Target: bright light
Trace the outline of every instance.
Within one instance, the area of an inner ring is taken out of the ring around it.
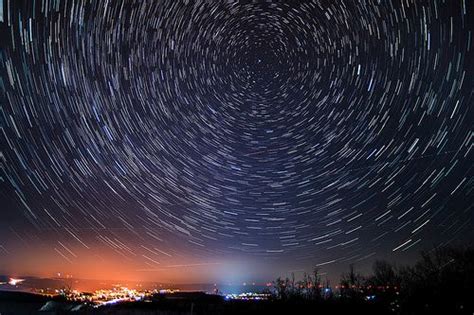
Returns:
[[[20,279],[10,278],[8,284],[13,285],[11,286],[16,286],[16,285],[21,283],[25,281],[24,279]]]

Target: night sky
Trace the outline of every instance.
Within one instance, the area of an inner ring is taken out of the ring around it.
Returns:
[[[410,264],[422,249],[449,244],[467,244],[473,239],[474,5],[468,0],[423,1],[407,0],[242,2],[224,1],[128,1],[0,0],[0,274],[51,276],[59,272],[87,278],[219,282],[265,281],[293,272],[300,273],[319,266],[323,272],[336,277],[352,262],[361,270],[367,270],[375,258]]]

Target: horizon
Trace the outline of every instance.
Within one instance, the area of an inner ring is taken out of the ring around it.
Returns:
[[[108,285],[124,283],[135,283],[135,286],[146,284],[177,286],[184,285],[206,285],[243,286],[267,286],[278,278],[286,278],[291,279],[294,275],[296,280],[301,280],[305,274],[312,275],[316,267],[322,280],[329,283],[333,287],[339,285],[341,275],[349,270],[350,265],[354,265],[356,272],[362,276],[370,275],[372,271],[372,266],[375,261],[386,261],[393,264],[398,267],[408,266],[412,266],[414,261],[420,258],[421,252],[429,252],[437,248],[441,248],[450,244],[435,247],[427,248],[417,253],[416,257],[409,261],[404,263],[395,262],[394,260],[384,259],[379,257],[369,260],[371,264],[357,264],[351,263],[345,264],[340,273],[329,273],[320,267],[314,266],[306,270],[301,269],[295,270],[286,270],[279,273],[277,272],[267,278],[254,278],[243,275],[231,281],[226,281],[215,277],[207,281],[197,280],[177,280],[160,278],[156,270],[138,270],[138,271],[157,275],[155,279],[131,277],[129,278],[124,277],[112,278],[102,275],[95,277],[88,277],[76,276],[72,273],[58,271],[57,273],[45,274],[41,275],[32,273],[7,273],[0,271],[0,277],[26,279],[32,278],[38,280],[73,281],[98,282],[102,281]],[[170,267],[171,269],[184,267],[186,269],[194,266],[184,266],[179,265]],[[211,265],[222,265],[218,263],[213,263],[209,264],[196,264],[200,267]],[[454,247],[459,248],[469,246],[468,243]],[[190,274],[183,273],[182,277],[188,277]],[[166,270],[167,266],[163,266],[162,270]],[[100,285],[93,288],[98,290]]]

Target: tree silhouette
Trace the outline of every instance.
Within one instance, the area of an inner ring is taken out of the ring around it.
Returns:
[[[350,299],[362,299],[363,297],[360,291],[360,287],[364,285],[364,277],[360,273],[356,272],[353,264],[349,264],[349,272],[341,274],[340,285],[340,290],[341,298]]]
[[[398,266],[382,260],[375,261],[372,267],[372,275],[365,277],[356,271],[354,265],[350,265],[348,272],[343,273],[340,278],[339,297],[332,299],[332,293],[328,280],[323,286],[318,268],[313,270],[313,275],[304,274],[302,280],[278,278],[274,283],[276,298],[282,301],[293,301],[313,304],[319,307],[323,305],[350,310],[362,309],[378,314],[474,314],[474,248],[437,247],[429,251],[422,252],[419,260],[412,266]]]

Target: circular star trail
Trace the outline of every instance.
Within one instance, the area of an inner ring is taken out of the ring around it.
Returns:
[[[381,252],[400,253],[419,249],[435,241],[449,242],[472,227],[473,76],[472,5],[467,1],[289,1],[285,3],[197,1],[18,1],[0,0],[0,52],[2,203],[1,249],[15,253],[7,244],[25,230],[69,262],[80,259],[73,248],[109,248],[152,266],[177,255],[217,258],[221,255],[245,255],[307,261],[320,265],[361,260]]]

